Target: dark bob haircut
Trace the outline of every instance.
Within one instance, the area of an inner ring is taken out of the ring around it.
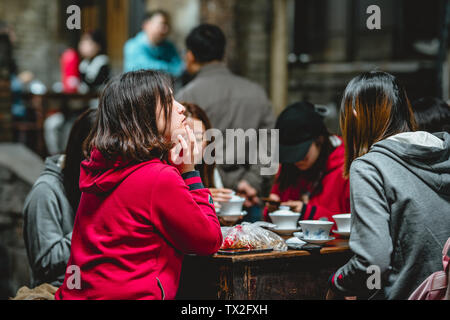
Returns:
[[[221,29],[215,25],[209,24],[201,24],[195,28],[191,31],[186,39],[186,48],[192,52],[196,60],[200,63],[204,63],[213,61],[217,60],[219,61],[223,60],[225,52],[226,40],[225,36]]]
[[[425,97],[417,100],[412,103],[412,105],[418,127],[419,130],[426,131],[431,133],[444,131],[450,133],[450,106],[444,101],[440,99],[433,97]]]
[[[90,135],[86,140],[84,147],[86,158],[95,147],[104,156],[109,159],[120,157],[125,160],[139,163],[156,158],[164,158],[172,146],[171,142],[164,138],[164,134],[170,121],[173,102],[172,84],[170,78],[164,73],[158,71],[140,70],[123,74],[110,80],[106,86],[100,98],[99,108],[97,118]],[[158,129],[157,120],[160,116],[166,119],[166,125],[161,134]],[[158,113],[158,104],[160,108]]]

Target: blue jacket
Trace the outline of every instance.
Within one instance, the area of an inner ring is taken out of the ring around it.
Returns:
[[[170,41],[165,40],[157,46],[152,45],[149,41],[145,33],[141,30],[135,37],[128,40],[124,47],[124,72],[133,71],[141,69],[148,69],[164,71],[175,77],[180,76],[184,69],[184,65],[174,45]]]

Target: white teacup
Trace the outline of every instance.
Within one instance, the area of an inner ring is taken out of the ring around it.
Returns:
[[[334,215],[332,216],[336,223],[339,232],[350,232],[351,226],[351,214],[349,213],[347,214],[340,214]]]
[[[302,228],[304,239],[319,240],[324,240],[329,239],[330,230],[334,223],[329,221],[319,220],[303,220],[298,222]]]
[[[269,213],[269,217],[270,217],[273,223],[277,225],[277,229],[282,230],[291,230],[296,229],[297,225],[297,222],[300,216],[300,213],[293,212],[289,210],[289,206],[286,210],[286,207],[280,207],[280,210],[274,211],[276,212]]]
[[[243,209],[243,205],[245,201],[245,198],[239,196],[232,192],[231,194],[232,198],[228,201],[220,202],[220,210],[219,210],[221,215],[229,215],[227,214],[234,215],[239,214],[241,213]]]

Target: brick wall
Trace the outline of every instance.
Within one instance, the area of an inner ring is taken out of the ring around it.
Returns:
[[[232,71],[258,83],[268,92],[270,83],[270,28],[272,10],[271,9],[271,0],[248,0],[244,1],[232,0],[223,1],[219,0],[201,0],[201,21],[215,24],[220,26],[224,32],[227,38],[227,54],[226,59]]]
[[[13,29],[15,33],[16,39],[14,46],[14,57],[20,71],[29,70],[33,72],[37,78],[47,85],[50,85],[59,80],[59,68],[57,67],[59,62],[59,51],[65,44],[58,39],[59,12],[58,7],[58,1],[38,0],[2,0],[0,3],[0,20],[7,22]]]

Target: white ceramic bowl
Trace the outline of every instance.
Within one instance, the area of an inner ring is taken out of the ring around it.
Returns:
[[[268,214],[273,224],[277,225],[277,229],[280,230],[287,229],[291,230],[295,230],[297,227],[297,222],[300,216],[300,213],[293,212],[288,210],[279,210]]]
[[[332,216],[336,223],[339,232],[350,232],[351,226],[351,214],[338,214]]]
[[[244,201],[245,203],[245,198],[237,196],[234,195],[229,201],[220,202],[220,214],[221,216],[230,215],[234,215],[239,214],[242,212]]]
[[[329,221],[319,220],[303,220],[298,222],[302,229],[303,235],[305,239],[318,240],[322,240],[329,239],[330,230],[334,223]]]

